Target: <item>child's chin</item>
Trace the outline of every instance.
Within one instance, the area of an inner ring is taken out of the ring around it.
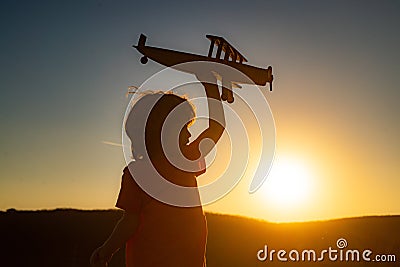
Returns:
[[[187,145],[189,144],[189,140],[185,142],[183,142],[179,145],[182,147],[188,146]]]

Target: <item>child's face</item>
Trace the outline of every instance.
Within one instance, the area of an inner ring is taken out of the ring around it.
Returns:
[[[191,136],[191,134],[188,128],[189,128],[187,123],[181,130],[179,136],[179,144],[181,148],[189,143],[189,139]]]
[[[183,151],[185,147],[189,142],[191,135],[189,128],[192,118],[186,115],[184,116],[172,116],[167,119],[164,124],[162,128],[162,136],[163,144],[162,142],[163,149],[169,151],[170,155],[175,155],[176,153],[180,153],[179,150]]]
[[[189,127],[191,123],[194,119],[193,112],[191,106],[187,103],[185,102],[181,104],[170,114],[173,121],[172,124],[171,133],[173,136],[175,132],[175,139],[176,137],[176,133],[179,133],[179,137],[178,141],[179,143],[179,147],[182,148],[189,143],[189,139],[191,136],[191,134],[189,130]],[[173,140],[172,137],[171,140]]]

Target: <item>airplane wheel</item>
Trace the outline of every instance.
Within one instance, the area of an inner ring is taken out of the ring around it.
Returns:
[[[226,101],[228,98],[226,94],[222,93],[221,96],[222,101]]]
[[[146,64],[148,62],[148,58],[145,56],[143,56],[140,60],[140,61],[142,64]]]

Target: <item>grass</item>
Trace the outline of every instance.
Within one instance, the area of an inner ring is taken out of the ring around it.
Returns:
[[[272,223],[240,217],[207,213],[208,228],[207,259],[207,267],[234,266],[349,266],[399,266],[400,256],[400,216],[379,216],[352,218],[315,222],[293,223]],[[105,240],[122,214],[119,210],[93,211],[87,211],[67,209],[31,211],[22,211],[10,210],[6,212],[0,212],[1,266],[56,266],[60,267],[87,266],[91,252]],[[373,253],[372,258],[377,254],[391,254],[395,255],[397,262],[351,262],[329,261],[326,256],[324,262],[281,262],[276,259],[263,262],[257,260],[257,252],[266,245],[271,249],[289,251],[293,249],[300,251],[307,249],[313,249],[319,254],[321,250],[330,248],[337,249],[336,242],[339,238],[345,238],[348,243],[347,249],[357,249],[361,251],[369,248]],[[109,266],[113,267],[124,266],[124,252],[122,248],[114,257]]]

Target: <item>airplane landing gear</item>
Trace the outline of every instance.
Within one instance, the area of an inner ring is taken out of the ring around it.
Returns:
[[[146,64],[148,62],[148,58],[146,56],[142,56],[144,57],[141,57],[140,61],[142,64]]]

